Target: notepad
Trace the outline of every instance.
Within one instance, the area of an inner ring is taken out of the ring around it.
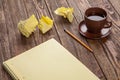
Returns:
[[[3,63],[3,64],[5,68],[13,78],[13,79],[18,80],[101,80],[95,75],[84,65],[76,58],[67,50],[60,44],[54,39],[51,39],[47,41],[27,51],[22,53],[19,55],[8,60],[4,62]]]

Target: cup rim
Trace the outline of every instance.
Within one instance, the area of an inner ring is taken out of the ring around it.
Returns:
[[[107,12],[102,8],[98,7],[91,7],[87,9],[86,10],[84,16],[86,18],[92,21],[98,22],[101,21],[106,20],[107,16]],[[87,14],[88,10],[90,10],[91,9],[98,9],[102,10],[105,14],[105,15],[104,19],[98,21],[94,20],[88,18]]]

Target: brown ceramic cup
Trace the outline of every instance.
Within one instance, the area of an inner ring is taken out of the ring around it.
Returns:
[[[107,21],[107,14],[105,10],[101,8],[97,7],[93,7],[88,9],[85,11],[85,17],[84,15],[85,19],[85,23],[87,27],[88,31],[88,32],[92,33],[96,33],[94,34],[98,33],[99,34],[103,28],[110,28],[112,24],[111,22]]]

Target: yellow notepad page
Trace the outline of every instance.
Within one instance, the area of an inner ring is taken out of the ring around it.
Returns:
[[[55,40],[53,39],[51,39],[47,41],[25,52],[19,55],[4,62],[3,64],[6,69],[15,80],[99,80],[99,78],[97,77],[87,68],[78,60],[68,51],[63,47]]]

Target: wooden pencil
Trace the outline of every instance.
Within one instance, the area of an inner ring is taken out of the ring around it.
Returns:
[[[73,38],[77,41],[88,50],[91,52],[93,52],[93,50],[87,45],[83,42],[70,32],[68,30],[65,29],[63,30],[67,33]]]

